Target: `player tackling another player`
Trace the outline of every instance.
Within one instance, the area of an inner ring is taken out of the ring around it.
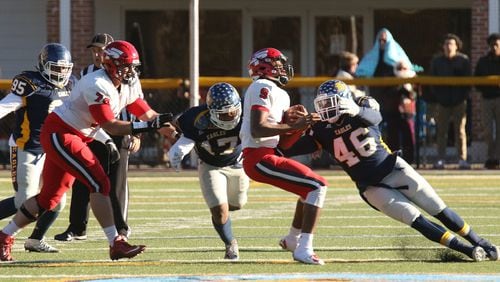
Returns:
[[[322,121],[315,124],[285,154],[292,155],[311,153],[321,149],[327,151],[347,173],[356,184],[362,198],[371,206],[382,213],[411,227],[430,240],[467,255],[475,261],[480,261],[485,259],[498,260],[499,249],[487,240],[479,236],[458,214],[448,207],[435,191],[430,184],[405,161],[395,153],[391,153],[387,147],[381,140],[381,136],[378,126],[382,119],[377,102],[373,98],[365,96],[355,99],[345,83],[337,80],[330,80],[325,82],[318,88],[314,106]],[[441,222],[444,226],[431,221],[418,210],[423,210]],[[450,230],[464,238],[467,242],[462,241],[448,230]]]

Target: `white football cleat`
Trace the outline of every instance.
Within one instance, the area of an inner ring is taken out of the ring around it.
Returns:
[[[284,236],[279,242],[279,244],[283,250],[287,250],[292,252],[295,251],[296,248],[298,244],[298,238],[294,236]]]
[[[294,252],[293,257],[296,261],[306,264],[320,265],[324,265],[326,263],[321,259],[314,253],[310,254],[306,252],[302,253]]]
[[[478,262],[482,261],[486,259],[486,254],[485,250],[481,247],[480,246],[476,246],[472,251],[471,257],[474,261]]]
[[[40,240],[36,239],[27,239],[25,242],[24,247],[26,251],[32,252],[51,253],[56,253],[60,251],[54,247],[50,246],[44,239]]]
[[[239,260],[239,251],[238,244],[236,240],[237,239],[233,239],[230,244],[225,246],[226,248],[224,259],[232,260],[235,261]]]

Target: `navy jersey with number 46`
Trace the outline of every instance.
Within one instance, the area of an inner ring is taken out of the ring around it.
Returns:
[[[201,105],[189,109],[180,116],[177,121],[180,128],[184,136],[195,141],[195,149],[200,159],[204,162],[217,167],[223,167],[233,165],[238,162],[242,149],[239,137],[239,133],[241,126],[241,119],[236,127],[230,130],[224,130],[214,125],[210,120],[209,110],[206,105]]]
[[[370,125],[365,120],[358,116],[352,117],[344,115],[335,123],[321,122],[316,123],[306,133],[303,137],[297,141],[291,149],[286,151],[286,154],[295,155],[315,152],[319,147],[328,152],[356,183],[359,189],[363,190],[367,185],[376,184],[392,171],[396,160],[396,156],[390,152],[387,146],[383,143],[378,125]],[[367,97],[363,97],[356,102],[362,107],[369,107],[369,101]]]

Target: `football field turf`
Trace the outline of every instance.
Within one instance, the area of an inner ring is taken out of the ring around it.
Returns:
[[[209,212],[201,196],[196,171],[175,172],[164,169],[132,170],[128,178],[131,189],[129,223],[132,228],[131,244],[147,244],[146,252],[131,260],[110,261],[105,236],[94,217],[90,216],[87,240],[64,243],[53,240],[53,236],[64,231],[68,224],[68,205],[48,233],[47,242],[61,251],[55,254],[27,253],[23,247],[24,241],[31,232],[33,223],[17,236],[13,251],[14,263],[0,263],[0,281],[65,281],[106,279],[144,281],[206,280],[262,280],[383,281],[500,281],[500,261],[473,262],[426,239],[414,230],[375,211],[362,201],[350,179],[342,171],[318,171],[330,182],[327,197],[314,240],[316,253],[327,263],[323,266],[304,265],[293,261],[290,253],[281,250],[277,243],[288,231],[296,201],[296,196],[270,186],[251,181],[248,203],[242,210],[232,213],[233,232],[239,243],[241,259],[237,262],[223,261],[224,247],[212,226]],[[449,206],[460,214],[479,234],[500,246],[500,171],[421,171]],[[10,196],[12,192],[8,171],[0,171],[0,199]],[[0,220],[0,228],[7,224],[8,219]]]

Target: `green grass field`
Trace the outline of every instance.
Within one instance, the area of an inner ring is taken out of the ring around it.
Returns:
[[[233,231],[239,242],[241,259],[237,262],[223,261],[224,247],[211,225],[210,215],[201,195],[196,172],[192,171],[177,173],[165,170],[154,169],[145,171],[132,170],[130,174],[131,198],[129,220],[132,230],[131,242],[148,245],[145,253],[131,260],[109,261],[106,238],[92,215],[89,223],[88,240],[65,243],[52,240],[54,235],[65,230],[68,223],[68,206],[63,212],[47,235],[48,242],[61,250],[56,254],[27,253],[23,247],[24,240],[31,232],[32,224],[17,236],[13,252],[16,263],[0,263],[0,279],[7,281],[57,281],[102,279],[107,278],[124,279],[134,277],[161,277],[165,279],[178,279],[182,276],[205,276],[206,280],[221,279],[220,275],[232,275],[226,279],[275,280],[284,277],[289,281],[312,275],[326,274],[321,280],[337,281],[356,280],[342,275],[354,275],[363,281],[372,281],[381,274],[394,274],[394,280],[405,280],[417,275],[430,275],[447,274],[439,277],[452,279],[456,275],[466,275],[474,280],[500,280],[500,262],[487,261],[476,263],[427,240],[414,230],[382,215],[369,207],[360,199],[352,182],[340,171],[319,171],[329,182],[329,189],[314,243],[317,254],[327,262],[324,266],[303,265],[293,261],[290,253],[282,251],[276,242],[288,232],[296,200],[295,196],[270,186],[252,182],[247,205],[243,209],[232,214]],[[500,174],[496,171],[422,171],[450,207],[457,211],[478,233],[500,245]],[[10,196],[12,192],[7,171],[0,171],[0,199]],[[9,220],[0,220],[0,227],[4,226]],[[393,281],[390,276],[383,276],[384,281]],[[295,274],[297,276],[273,276],[273,275]],[[415,281],[425,279],[420,276]]]

